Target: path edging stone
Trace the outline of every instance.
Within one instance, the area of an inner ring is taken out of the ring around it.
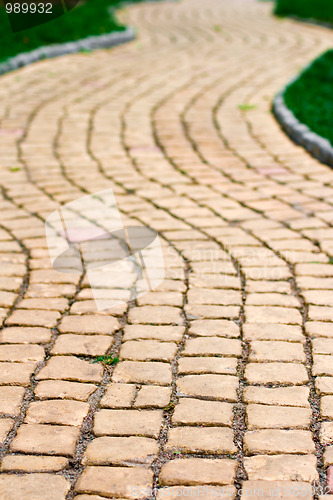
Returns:
[[[323,163],[333,166],[333,148],[328,140],[314,132],[306,125],[300,122],[293,113],[287,106],[284,99],[284,94],[287,87],[286,87],[276,95],[273,101],[272,109],[275,116],[281,127],[294,142],[304,147],[310,154]],[[288,86],[293,82],[289,82]],[[291,81],[295,81],[295,78]]]
[[[128,27],[126,30],[97,36],[92,36],[82,39],[76,41],[50,45],[41,47],[29,52],[19,54],[0,64],[0,75],[4,74],[35,62],[46,59],[53,58],[63,55],[80,52],[82,50],[90,50],[107,48],[125,43],[134,40],[136,37],[136,30],[132,27]]]

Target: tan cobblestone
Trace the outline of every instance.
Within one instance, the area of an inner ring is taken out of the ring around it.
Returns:
[[[48,491],[48,500],[65,500],[67,494],[70,488],[70,483],[64,477],[48,474],[40,474],[11,475],[4,474],[0,475],[0,488],[6,500],[16,500],[19,498],[22,500],[45,500],[45,492]]]
[[[314,362],[313,363],[313,367],[312,369],[313,375],[329,375],[333,376],[333,366],[331,361],[331,357],[326,355],[314,355],[313,358]]]
[[[200,338],[190,339],[186,341],[184,351],[183,349],[182,355],[186,356],[207,355],[241,356],[242,350],[240,341],[235,339],[226,339],[215,337],[208,337],[206,338]]]
[[[185,306],[185,311],[188,316],[190,316],[190,319],[204,319],[223,319],[221,318],[232,319],[239,317],[240,308],[235,306],[228,306],[206,305],[193,305],[189,304]]]
[[[111,313],[113,317],[115,316],[121,316],[126,312],[127,306],[126,302],[119,301],[113,300],[112,310],[104,309],[97,309],[97,306],[95,300],[79,300],[73,303],[70,308],[70,315],[78,317],[81,316],[89,316],[108,317]],[[104,296],[99,298],[103,300],[107,300]],[[105,306],[109,305],[106,301]]]
[[[124,497],[128,499],[136,499],[139,491],[150,491],[152,488],[153,475],[152,471],[138,467],[105,467],[91,466],[85,468],[75,486],[75,493],[100,494],[112,498]]]
[[[35,424],[45,424],[43,423],[80,426],[87,415],[89,410],[89,406],[87,403],[76,401],[48,400],[49,401],[32,402],[27,412],[25,420],[26,423]]]
[[[87,300],[93,300],[95,296],[100,299],[107,299],[122,300],[127,301],[130,299],[131,295],[129,290],[112,289],[104,288],[99,288],[94,290],[93,292],[91,288],[84,288],[79,291],[77,297],[78,301]]]
[[[2,290],[12,292],[18,292],[20,288],[22,282],[22,278],[6,277],[0,277],[0,286]]]
[[[48,283],[53,284],[73,284],[77,285],[80,278],[78,274],[64,273],[60,273],[51,269],[46,270],[35,270],[31,272],[30,279],[30,283],[35,284],[44,283],[44,284]]]
[[[301,498],[305,500],[313,500],[312,490],[312,486],[310,483],[306,483],[299,481],[245,481],[242,486],[243,492],[241,496],[241,500],[250,500],[255,494],[264,498],[271,498],[271,497],[283,499],[292,498],[293,492],[296,493],[295,498]]]
[[[110,335],[119,329],[120,327],[119,323],[117,319],[112,317],[103,317],[96,315],[87,315],[83,316],[65,316],[62,320],[58,328],[60,332],[64,333],[93,334],[106,334]]]
[[[88,495],[84,494],[82,495],[75,495],[74,499],[77,500],[102,500],[106,497],[102,497],[98,495]],[[125,500],[127,499],[122,498],[118,500]]]
[[[57,284],[50,285],[52,284],[34,283],[36,284],[30,284],[27,291],[26,296],[27,298],[42,297],[61,297],[63,296],[71,298],[75,294],[76,288],[74,285],[64,284],[55,285]]]
[[[69,463],[68,459],[63,457],[42,456],[28,455],[7,455],[2,460],[0,468],[1,472],[13,471],[28,472],[45,472],[60,471],[68,467]]]
[[[241,305],[242,301],[240,292],[229,290],[207,289],[200,289],[194,288],[189,290],[188,295],[188,303],[190,304],[229,305]]]
[[[321,411],[321,415],[325,418],[333,419],[333,396],[329,395],[325,396],[322,396],[320,406]]]
[[[297,342],[304,342],[305,340],[300,327],[299,326],[289,325],[275,324],[244,324],[243,329],[245,338],[249,340],[271,340]]]
[[[182,485],[187,486],[203,484],[216,485],[223,485],[232,483],[234,479],[237,466],[237,462],[233,460],[190,458],[180,460],[173,460],[163,465],[161,470],[160,479],[160,483],[163,485]]]
[[[179,342],[182,338],[184,331],[184,327],[174,326],[166,326],[138,325],[126,325],[123,340],[125,341],[142,339],[143,340],[152,339],[162,341],[168,341]]]
[[[95,300],[83,300],[73,303],[70,309],[70,315],[94,315],[106,317],[111,313],[107,310],[99,310],[97,309]],[[127,304],[123,302],[119,301],[115,301],[111,311],[113,316],[120,316],[125,313],[127,308]]]
[[[143,340],[139,341],[128,341],[122,344],[120,351],[120,359],[127,359],[137,361],[152,360],[156,360],[171,361],[175,357],[177,350],[177,346],[175,343],[167,342],[159,342],[155,340]]]
[[[312,341],[312,350],[314,354],[322,354],[333,355],[333,338],[331,339],[327,338],[318,338],[313,340]]]
[[[308,316],[309,320],[316,321],[333,321],[333,318],[332,307],[328,306],[321,306],[309,305],[308,310]]]
[[[197,288],[212,289],[210,288],[222,290],[224,289],[229,290],[240,290],[241,287],[239,277],[226,274],[215,275],[213,274],[202,275],[198,274],[194,276],[190,275],[189,284],[189,288],[193,289]]]
[[[83,465],[110,465],[114,464],[125,465],[139,465],[137,464],[147,465],[151,464],[158,452],[158,442],[152,439],[132,436],[133,437],[102,437],[95,439],[88,444],[83,460]]]
[[[130,310],[128,318],[129,323],[142,324],[156,324],[167,325],[169,324],[182,325],[183,321],[181,315],[181,310],[178,308],[167,306],[143,306]]]
[[[136,386],[132,384],[111,383],[107,387],[104,395],[100,403],[102,407],[112,408],[123,407],[130,407],[134,398],[136,390]]]
[[[26,344],[35,343],[48,343],[51,339],[51,330],[45,328],[35,327],[9,327],[3,329],[0,333],[0,343]]]
[[[152,407],[163,408],[168,405],[171,397],[171,388],[167,387],[149,386],[142,386],[139,391],[134,404],[135,407],[141,407],[143,408],[148,407]]]
[[[0,443],[3,443],[6,439],[8,434],[11,430],[14,424],[14,420],[13,420],[9,418],[3,418],[1,419],[0,420]]]
[[[302,324],[302,318],[300,313],[298,310],[285,307],[257,306],[246,306],[245,311],[246,319],[248,323],[271,323],[294,324]]]
[[[20,406],[24,395],[24,389],[20,387],[12,387],[0,386],[0,414],[15,416],[19,414],[20,410]]]
[[[179,402],[176,406],[172,419],[174,425],[180,424],[195,425],[224,425],[231,426],[233,419],[233,405],[225,402],[200,400],[189,398],[180,398]]]
[[[64,298],[27,298],[22,300],[17,304],[20,309],[36,310],[55,311],[64,312],[68,307],[68,300]]]
[[[275,406],[271,405],[271,406],[256,404],[249,404],[246,410],[246,415],[248,427],[249,430],[259,428],[272,428],[287,429],[292,428],[305,429],[309,428],[312,415],[311,409],[283,406],[285,407]]]
[[[44,368],[40,371],[36,377],[37,380],[53,379],[58,380],[60,379],[84,382],[99,382],[102,380],[103,370],[101,366],[96,364],[92,364],[74,357],[72,356],[56,356],[49,360]]]
[[[67,399],[72,399],[80,401],[87,401],[90,395],[95,391],[97,387],[92,384],[88,384],[73,382],[58,380],[46,380],[38,383],[35,389],[35,393],[38,398],[43,399],[50,399],[54,398]]]
[[[209,357],[200,357],[197,356],[189,358],[180,358],[178,362],[178,374],[202,374],[206,373],[225,374],[236,374],[237,366],[237,359],[231,358]]]
[[[208,336],[212,336],[232,338],[236,338],[240,336],[239,328],[233,321],[221,320],[196,320],[191,322],[189,331],[191,335]]]
[[[305,363],[306,359],[303,347],[301,343],[295,343],[275,341],[252,341],[250,345],[250,352],[249,357],[250,361],[272,361],[295,362]]]
[[[177,379],[177,388],[180,395],[201,396],[212,398],[211,399],[237,401],[237,396],[238,380],[236,377],[224,375],[206,374],[201,375],[190,375]]]
[[[246,368],[245,375],[246,380],[250,383],[254,383],[265,384],[269,383],[282,384],[291,384],[295,385],[300,384],[305,384],[308,380],[308,376],[304,365],[296,363],[280,363],[272,362],[270,363],[249,363]]]
[[[160,284],[158,288],[159,291],[162,292],[176,291],[185,293],[184,292],[186,291],[186,287],[184,283],[180,280],[178,280],[164,279],[163,283]]]
[[[291,288],[289,283],[281,281],[253,281],[248,279],[246,283],[246,289],[248,292],[257,293],[261,292],[262,293],[280,293],[278,294],[286,293],[291,293]]]
[[[269,481],[286,480],[293,480],[311,482],[318,480],[317,463],[316,457],[313,455],[282,455],[278,456],[258,455],[259,456],[249,457],[244,459],[244,464],[249,480],[265,480]]]
[[[79,429],[73,427],[53,425],[31,424],[23,424],[18,430],[17,434],[11,444],[10,449],[15,452],[32,453],[51,455],[57,455],[72,456],[75,450],[75,446],[79,436]]]
[[[296,297],[289,295],[282,294],[276,293],[251,293],[247,296],[246,303],[247,305],[258,306],[274,306],[295,307],[299,307],[299,303]]]
[[[303,295],[307,303],[309,304],[325,306],[332,306],[333,304],[333,292],[330,290],[325,290],[322,289],[318,290],[304,291]]]
[[[278,454],[282,453],[291,454],[303,454],[314,453],[315,449],[310,432],[302,430],[278,430],[264,429],[266,430],[250,431],[245,434],[244,441],[244,447],[247,454]]]
[[[333,422],[322,422],[320,428],[320,442],[324,444],[333,443]]]
[[[333,464],[333,446],[330,446],[325,449],[323,457],[324,465],[325,467],[329,466]]]
[[[291,276],[290,272],[288,268],[284,266],[278,267],[264,267],[258,266],[256,267],[252,266],[247,269],[246,275],[247,279],[252,280],[270,280],[274,281],[279,280],[288,280]]]
[[[319,394],[333,394],[333,378],[331,377],[316,377],[315,382],[316,392]]]
[[[324,289],[329,290],[332,288],[333,284],[333,279],[331,278],[308,277],[300,276],[302,277],[298,277],[298,282],[300,286],[301,286],[303,290],[315,290]]]
[[[51,328],[55,327],[60,316],[60,313],[56,311],[32,310],[16,309],[12,314],[5,322],[6,325],[37,326]]]
[[[135,384],[123,383],[116,383],[112,382],[107,385],[105,393],[100,402],[102,407],[111,408],[117,408],[128,407],[132,406],[135,396],[137,392],[137,387]]]
[[[25,265],[1,262],[0,265],[0,270],[1,276],[22,276],[26,273],[26,269]],[[3,242],[1,245],[2,245],[3,248]]]
[[[13,305],[16,299],[17,295],[14,293],[13,293],[6,291],[0,291],[0,307],[9,307]]]
[[[107,351],[112,347],[113,339],[105,335],[85,335],[65,334],[59,336],[56,340],[51,352],[52,355],[72,354],[88,356],[94,356],[105,355]]]
[[[139,306],[149,305],[154,306],[152,305],[167,306],[176,306],[181,307],[183,303],[183,295],[178,292],[156,292],[152,293],[148,293],[141,297],[137,301]]]
[[[201,485],[197,486],[192,486],[188,487],[178,486],[165,487],[157,492],[157,500],[164,500],[167,498],[186,498],[192,496],[204,500],[210,499],[215,497],[220,498],[227,498],[230,500],[234,500],[236,495],[236,490],[232,485],[214,487],[205,485]]]
[[[44,350],[41,346],[33,345],[0,345],[0,361],[23,362],[37,362],[43,360],[45,354]]]
[[[162,415],[161,411],[155,410],[101,410],[95,414],[94,423],[94,432],[96,436],[110,435],[119,436],[140,435],[157,438],[159,434],[162,422]]]
[[[271,405],[303,407],[309,407],[310,405],[309,400],[310,390],[306,387],[292,387],[270,388],[252,386],[244,388],[243,398],[246,403],[257,403],[267,405]]]
[[[30,383],[30,377],[34,371],[36,363],[29,363],[0,363],[0,385],[17,385],[28,386]]]
[[[332,266],[329,264],[302,263],[304,264],[297,264],[295,270],[297,275],[301,276],[318,277],[332,277],[333,273]]]
[[[233,442],[233,431],[228,428],[209,427],[205,428],[187,427],[180,427],[178,428],[170,429],[168,433],[168,440],[165,447],[168,450],[179,450],[185,453],[198,453],[221,454],[226,454],[235,453],[237,450]]]
[[[172,379],[170,366],[168,364],[160,362],[145,362],[123,361],[116,365],[112,378],[114,382],[126,383],[128,382],[152,384],[169,385]]]

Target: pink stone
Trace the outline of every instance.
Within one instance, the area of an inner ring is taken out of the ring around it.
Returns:
[[[333,493],[333,466],[329,466],[327,470],[327,488],[329,489],[329,493]]]

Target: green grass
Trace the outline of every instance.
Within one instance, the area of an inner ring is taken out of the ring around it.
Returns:
[[[313,131],[329,140],[333,146],[333,129],[332,125],[333,121],[333,50],[329,50],[317,59],[307,68],[302,72],[298,79],[287,88],[284,97],[287,106],[301,122],[305,124]]]
[[[117,364],[120,360],[118,356],[108,355],[104,356],[100,356],[96,358],[93,362],[93,363],[97,363],[100,362],[105,365],[108,366],[113,366]]]
[[[238,109],[240,109],[242,111],[248,111],[256,109],[256,105],[244,104],[240,104],[239,106],[238,104]]]
[[[333,25],[333,0],[276,0],[275,14],[282,16],[286,16],[291,15],[306,19],[314,19],[323,22],[329,23]]]
[[[109,12],[110,7],[114,7],[120,4],[120,0],[85,0],[82,4],[60,17],[39,26],[15,33],[12,32],[4,7],[0,7],[0,27],[1,33],[0,56],[0,62],[21,53],[33,50],[41,46],[78,40],[88,36],[99,35],[116,31],[120,31],[126,28],[119,24],[112,12]]]

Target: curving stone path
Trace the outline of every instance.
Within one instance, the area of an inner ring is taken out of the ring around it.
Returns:
[[[295,73],[333,43],[333,33],[326,29],[271,17],[271,3],[248,0],[187,0],[134,6],[123,13],[126,23],[138,27],[139,40],[117,48],[43,61],[0,78],[1,208],[0,233],[0,312],[3,327],[0,333],[0,498],[8,500],[101,500],[105,498],[170,498],[195,496],[202,498],[316,498],[325,491],[327,465],[333,464],[333,270],[333,172],[293,144],[281,131],[270,111],[272,98]],[[51,268],[44,231],[44,219],[61,204],[109,187],[113,188],[125,223],[146,223],[162,235],[167,277],[158,290],[118,308],[114,316],[97,312],[86,276],[60,274]],[[97,357],[113,352],[121,358],[115,368],[92,362]]]

